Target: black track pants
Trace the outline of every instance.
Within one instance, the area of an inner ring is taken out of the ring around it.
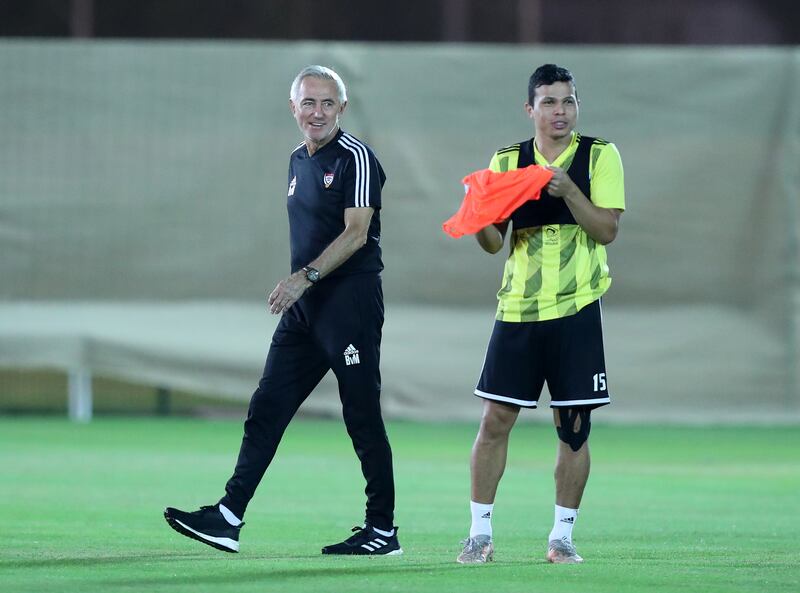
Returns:
[[[393,526],[394,494],[392,455],[381,414],[379,361],[384,309],[380,276],[371,274],[324,279],[284,314],[274,334],[261,380],[251,399],[238,460],[233,474],[226,486],[226,495],[219,501],[241,518],[274,455],[287,426],[299,407],[329,370],[333,370],[338,382],[344,421],[366,480],[366,521],[380,529],[390,530]]]

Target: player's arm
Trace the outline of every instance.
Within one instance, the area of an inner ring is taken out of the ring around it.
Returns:
[[[479,244],[483,250],[491,254],[495,254],[502,249],[508,226],[508,220],[502,222],[489,225],[476,233],[475,236]],[[490,161],[488,169],[495,172],[500,172],[508,169],[500,166],[499,154],[495,153]]]
[[[344,217],[345,229],[323,251],[319,256],[307,265],[319,271],[321,278],[327,276],[351,257],[355,252],[366,244],[371,221],[374,211],[372,207],[352,207],[344,209]],[[280,282],[269,296],[270,311],[275,314],[282,313],[294,304],[312,284],[307,278],[304,270],[299,270]]]
[[[329,274],[350,258],[355,252],[366,244],[371,221],[374,211],[372,207],[352,207],[344,209],[344,217],[345,229],[317,258],[308,264],[319,271],[321,278]]]
[[[604,245],[611,243],[617,236],[619,221],[622,210],[614,208],[606,208],[595,205],[588,199],[562,168],[552,166],[547,168],[553,172],[553,176],[546,188],[550,196],[563,198],[565,202],[576,221],[593,240]]]
[[[508,221],[503,221],[505,222],[492,224],[482,229],[475,234],[476,239],[483,250],[489,253],[494,254],[501,250],[503,245],[508,226]]]
[[[564,170],[557,167],[548,167],[554,174],[546,189],[551,196],[562,197],[579,225],[584,229],[589,236],[599,243],[604,245],[612,242],[617,236],[620,217],[625,208],[624,183],[624,174],[619,153],[613,143],[608,143],[602,149],[592,172],[591,183],[591,201],[586,197],[574,183]]]

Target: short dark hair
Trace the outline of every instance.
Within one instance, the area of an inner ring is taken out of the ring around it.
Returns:
[[[564,82],[571,83],[577,94],[574,76],[568,69],[552,64],[544,64],[536,69],[530,77],[528,87],[528,102],[532,105],[534,101],[535,93],[536,88],[546,85],[550,85],[556,82]]]

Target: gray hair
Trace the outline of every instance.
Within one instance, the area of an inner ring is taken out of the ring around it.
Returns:
[[[338,91],[338,97],[341,104],[347,101],[346,87],[340,76],[333,70],[327,67],[318,65],[312,65],[306,67],[301,70],[292,83],[290,91],[290,99],[296,102],[302,80],[307,77],[312,77],[320,79],[330,80],[336,83]]]

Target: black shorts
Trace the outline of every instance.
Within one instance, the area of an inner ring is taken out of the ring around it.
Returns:
[[[601,306],[599,299],[570,316],[553,320],[534,322],[511,322],[495,321],[480,379],[474,393],[482,398],[524,407],[536,407],[545,381],[551,396],[551,407],[597,407],[611,403],[607,385],[603,343]]]

